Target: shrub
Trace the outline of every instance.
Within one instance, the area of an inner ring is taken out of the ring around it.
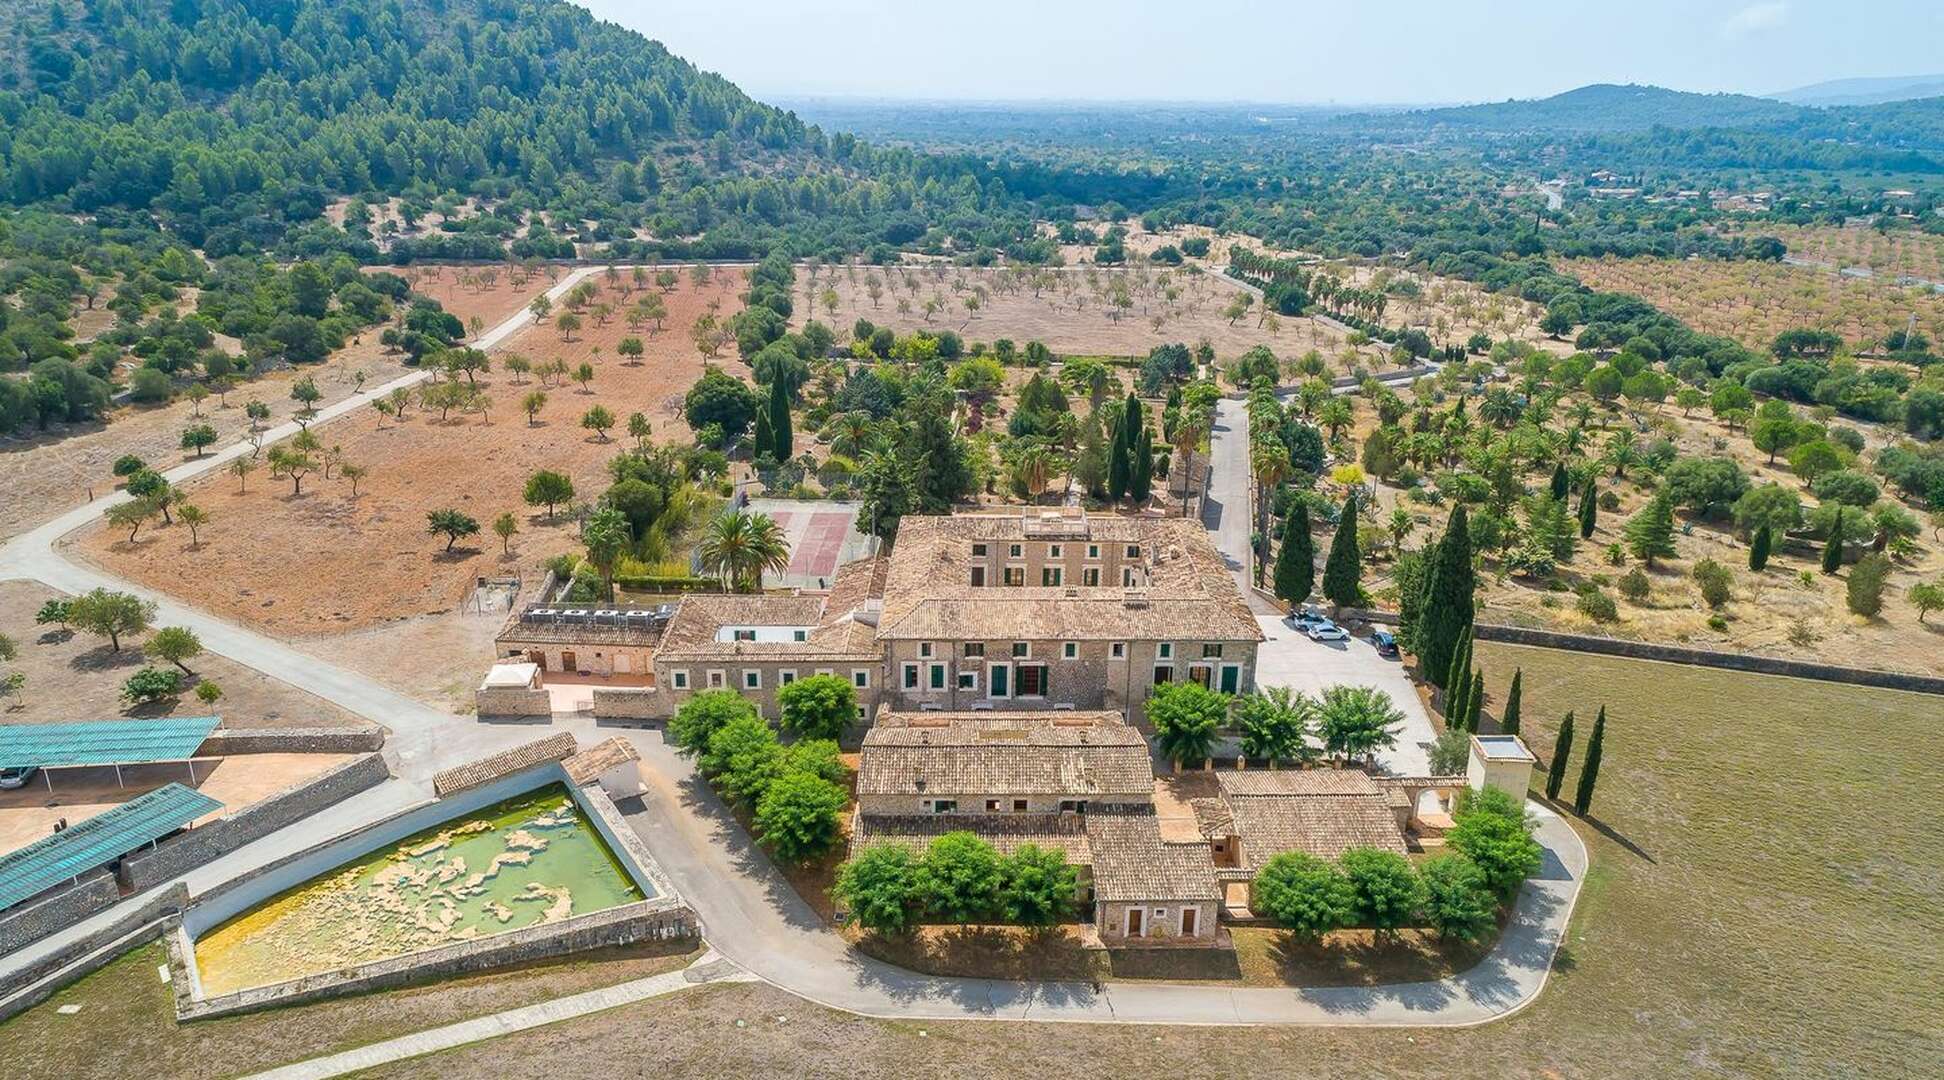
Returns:
[[[849,679],[832,674],[805,677],[779,688],[777,694],[780,710],[780,723],[783,729],[809,739],[837,739],[856,717],[857,704],[855,690]]]
[[[1634,568],[1620,578],[1618,588],[1623,597],[1634,603],[1639,603],[1647,599],[1650,593],[1651,585],[1650,581],[1644,572],[1638,568]]]
[[[1580,593],[1576,608],[1580,613],[1597,622],[1606,623],[1617,621],[1619,616],[1617,605],[1611,597],[1596,588],[1588,588]]]
[[[147,467],[143,459],[133,454],[125,454],[116,459],[112,467],[112,474],[119,478],[125,478],[143,470]]]
[[[755,823],[764,843],[779,857],[791,861],[801,861],[819,856],[831,849],[842,838],[842,817],[847,798],[843,787],[823,778],[803,771],[787,771],[769,782],[756,806]]]
[[[1466,941],[1475,940],[1489,930],[1495,921],[1496,906],[1485,875],[1472,860],[1461,854],[1447,854],[1429,860],[1422,866],[1422,877],[1426,895],[1424,911],[1426,921],[1441,937]]]
[[[172,669],[145,667],[131,675],[124,683],[121,692],[121,697],[133,706],[159,699],[178,695],[181,690],[181,672]]]
[[[1349,882],[1337,868],[1313,856],[1298,852],[1285,852],[1272,857],[1256,875],[1251,892],[1251,905],[1255,910],[1272,918],[1294,936],[1313,940],[1348,924],[1355,912],[1356,896]]]
[[[1432,775],[1456,775],[1465,772],[1468,763],[1470,751],[1470,732],[1454,728],[1441,733],[1428,752],[1429,770]]]
[[[204,679],[198,683],[194,694],[200,702],[206,706],[212,706],[220,700],[224,693],[218,684]]]
[[[1503,895],[1510,895],[1540,866],[1542,858],[1541,846],[1532,837],[1533,826],[1518,803],[1502,790],[1489,788],[1462,793],[1454,819],[1454,826],[1446,835],[1447,845],[1472,860],[1482,872],[1488,885]]]
[[[669,740],[682,755],[693,757],[707,750],[711,736],[730,720],[757,715],[754,707],[737,692],[726,690],[708,690],[696,694],[681,706],[668,724],[667,733]]]
[[[1692,576],[1699,586],[1703,600],[1711,608],[1721,609],[1732,597],[1733,573],[1713,559],[1703,559],[1695,564],[1691,572]]]
[[[1351,888],[1357,918],[1364,925],[1381,932],[1391,932],[1412,922],[1427,899],[1425,885],[1407,859],[1398,853],[1371,848],[1352,848],[1339,857],[1339,866]]]
[[[1851,567],[1846,587],[1846,600],[1848,608],[1852,613],[1867,617],[1874,617],[1882,611],[1883,595],[1892,568],[1890,560],[1882,553],[1870,553]]]

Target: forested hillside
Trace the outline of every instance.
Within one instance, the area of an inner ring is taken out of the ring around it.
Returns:
[[[678,255],[750,255],[780,242],[804,254],[910,241],[954,210],[993,209],[963,163],[871,149],[847,135],[830,136],[706,73],[632,31],[596,21],[585,10],[549,0],[111,0],[83,5],[66,0],[9,0],[0,73],[0,187],[15,204],[152,210],[171,231],[212,257],[268,249],[311,255],[339,249],[369,261],[381,253],[370,236],[324,223],[319,216],[334,195],[413,195],[418,215],[442,191],[491,200],[491,211],[386,248],[396,262],[424,256],[494,256],[510,241],[515,255],[572,255],[571,243],[661,240]]]

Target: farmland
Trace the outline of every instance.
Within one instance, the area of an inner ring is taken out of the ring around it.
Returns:
[[[120,574],[188,597],[209,610],[280,634],[305,636],[367,629],[410,616],[448,611],[465,599],[476,576],[535,575],[539,562],[576,544],[572,517],[523,507],[520,494],[526,477],[542,467],[564,472],[580,487],[598,490],[606,463],[622,444],[581,427],[582,414],[600,404],[622,419],[639,410],[648,417],[658,438],[682,438],[681,397],[702,370],[702,360],[686,334],[676,331],[709,307],[735,308],[735,274],[723,271],[706,287],[681,286],[667,296],[667,330],[632,330],[617,319],[567,335],[549,326],[530,326],[503,345],[491,370],[476,377],[491,404],[482,412],[439,412],[416,406],[394,420],[364,408],[316,430],[328,453],[368,470],[355,489],[338,474],[312,473],[301,486],[259,470],[242,479],[216,474],[189,485],[188,496],[212,517],[196,544],[182,527],[145,528],[132,544],[124,533],[99,527],[75,540],[76,552]],[[426,532],[427,513],[449,506],[487,524],[502,512],[516,511],[520,529],[509,555],[485,532],[446,552],[444,541]],[[559,361],[596,368],[587,385],[556,376],[543,386],[537,376],[505,371],[504,358],[518,354],[538,367]],[[638,360],[616,355],[620,338],[639,335],[645,352]],[[531,422],[522,412],[522,398],[537,389],[548,397]],[[733,358],[720,361],[731,372],[747,371]],[[293,575],[289,555],[299,559],[304,572]]]

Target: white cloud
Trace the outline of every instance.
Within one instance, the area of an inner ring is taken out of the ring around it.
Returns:
[[[1779,0],[1770,0],[1747,5],[1728,17],[1720,26],[1721,35],[1728,40],[1737,40],[1780,27],[1789,19],[1789,5]]]

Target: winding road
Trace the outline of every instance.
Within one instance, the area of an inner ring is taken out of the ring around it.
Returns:
[[[1587,868],[1587,852],[1568,823],[1534,803],[1545,866],[1524,887],[1495,950],[1469,971],[1443,980],[1378,987],[1283,989],[1133,982],[1043,983],[922,976],[860,955],[808,908],[685,760],[674,755],[657,732],[622,731],[640,750],[647,795],[621,804],[625,815],[703,922],[710,945],[731,962],[775,986],[822,1005],[876,1017],[903,1019],[998,1019],[1165,1024],[1470,1025],[1508,1016],[1532,1001],[1543,988]],[[386,751],[393,779],[184,875],[192,894],[431,797],[430,779],[438,770],[537,737],[534,726],[488,724],[428,707],[357,673],[62,556],[58,542],[125,497],[117,494],[74,509],[0,547],[0,579],[32,579],[72,594],[103,586],[133,592],[157,602],[160,622],[195,629],[206,647],[390,729]],[[1237,577],[1246,573],[1248,534],[1247,418],[1238,399],[1220,404],[1210,453],[1215,472],[1202,513]],[[0,959],[0,986],[63,946],[113,923],[130,904],[125,903]],[[418,371],[321,411],[312,423],[326,423],[383,394],[427,377]],[[166,472],[177,483],[219,468],[251,448],[246,442]],[[490,349],[532,321],[524,310],[477,340]],[[594,738],[597,730],[586,717],[556,717],[551,727]],[[566,276],[547,293],[555,300],[598,266]],[[265,444],[297,431],[288,424],[265,433]]]

